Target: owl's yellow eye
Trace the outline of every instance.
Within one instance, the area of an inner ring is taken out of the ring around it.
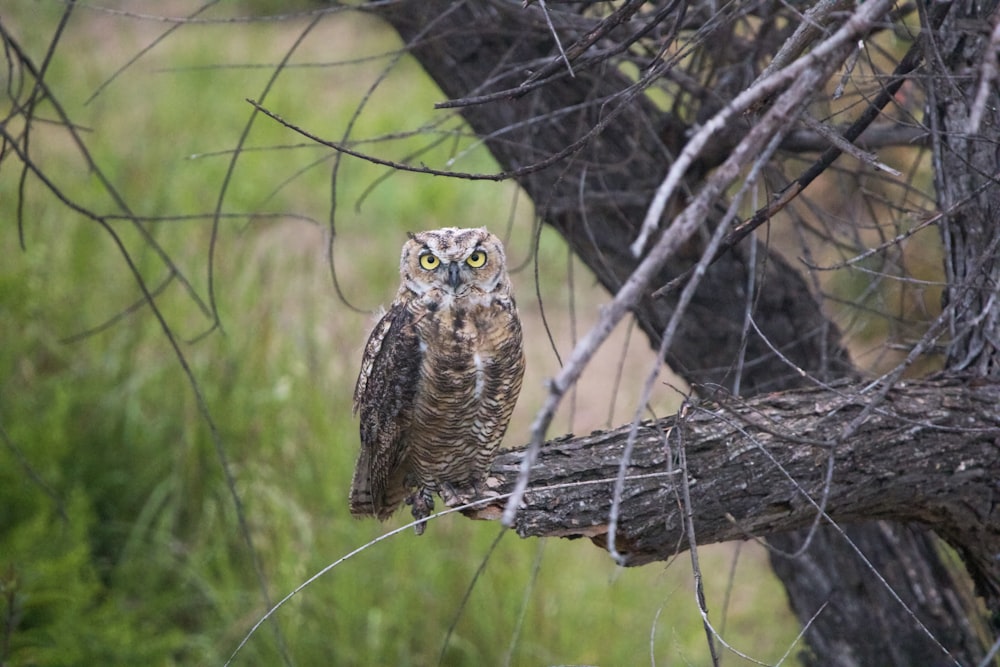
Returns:
[[[431,254],[425,254],[420,256],[419,262],[421,267],[426,270],[434,270],[439,266],[440,262],[439,258]]]
[[[485,252],[477,250],[475,251],[467,258],[466,263],[473,268],[479,268],[485,265],[487,257]]]

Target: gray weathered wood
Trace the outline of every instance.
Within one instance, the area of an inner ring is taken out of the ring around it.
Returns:
[[[1000,607],[1000,383],[969,384],[960,378],[899,383],[846,440],[838,437],[871,403],[857,383],[839,383],[834,390],[820,389],[797,390],[742,400],[730,397],[723,402],[688,406],[683,417],[641,423],[629,463],[616,544],[630,566],[669,558],[687,546],[683,528],[678,449],[684,447],[698,542],[705,543],[761,537],[811,526],[827,488],[828,463],[832,467],[825,513],[839,524],[878,519],[920,523],[932,528],[971,559],[983,594],[992,608]],[[521,536],[587,537],[606,547],[609,509],[629,426],[579,437],[561,437],[547,443],[531,479],[531,489],[514,527]],[[521,453],[515,450],[502,453],[491,467],[491,490],[504,494],[516,479]],[[501,500],[475,512],[478,518],[495,518],[503,504]]]

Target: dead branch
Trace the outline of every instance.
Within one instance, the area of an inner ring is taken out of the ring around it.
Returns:
[[[1000,384],[970,384],[958,378],[898,383],[849,439],[837,437],[872,402],[861,383],[845,381],[831,390],[809,389],[772,394],[744,401],[727,396],[719,402],[694,406],[683,416],[642,423],[632,452],[617,529],[616,547],[630,566],[669,558],[687,548],[679,499],[677,451],[685,449],[695,524],[700,544],[740,539],[761,539],[811,525],[827,480],[827,460],[832,459],[832,478],[824,519],[841,525],[879,519],[923,524],[933,529],[961,553],[990,609],[1000,610],[1000,443]],[[513,525],[520,536],[586,537],[605,549],[614,484],[630,427],[626,426],[581,437],[565,436],[545,443],[532,470],[530,486]],[[488,486],[499,494],[509,493],[515,484],[525,450],[503,452],[493,464]],[[505,504],[499,501],[474,512],[475,519],[498,519]]]

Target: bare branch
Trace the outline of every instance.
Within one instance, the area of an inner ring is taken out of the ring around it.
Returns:
[[[871,29],[894,4],[889,0],[880,0],[862,4],[853,16],[843,24],[836,33],[805,56],[781,70],[760,79],[756,83],[739,94],[722,110],[705,123],[687,143],[678,159],[673,163],[666,177],[658,189],[650,205],[638,236],[632,245],[632,253],[639,256],[645,248],[650,237],[658,227],[667,203],[678,187],[684,174],[710,138],[737,114],[746,110],[753,104],[775,93],[797,78],[805,76],[814,77],[817,82],[825,80],[848,53],[843,47]],[[803,92],[800,103],[817,90],[813,88]]]
[[[990,37],[989,46],[983,51],[984,59],[982,65],[979,84],[969,115],[966,132],[973,135],[979,131],[991,87],[995,86],[999,69],[998,62],[1000,50],[1000,14],[996,14],[994,20],[994,27]]]
[[[848,141],[832,128],[804,113],[801,119],[805,125],[816,132],[831,144],[841,151],[850,155],[859,161],[881,171],[884,171],[898,177],[902,175],[901,172],[881,162],[875,154],[864,151]]]
[[[763,537],[808,526],[815,518],[814,500],[824,493],[826,456],[833,451],[834,468],[824,520],[840,524],[877,519],[925,523],[961,550],[990,609],[1000,610],[1000,531],[992,503],[1000,473],[1000,385],[943,379],[895,384],[880,404],[873,405],[860,383],[839,383],[834,390],[810,389],[769,395],[739,403],[727,398],[720,404],[700,406],[682,421],[672,418],[642,423],[630,461],[617,530],[616,547],[630,566],[671,558],[685,542],[683,508],[677,501],[679,470],[664,444],[664,435],[682,428],[690,479],[690,505],[700,544]],[[582,437],[565,436],[548,442],[540,449],[530,484],[513,526],[521,536],[587,537],[603,549],[608,547],[608,513],[621,458],[630,426]],[[489,488],[504,495],[516,487],[526,450],[504,452],[493,464]],[[495,502],[471,513],[475,518],[497,519],[504,506]],[[871,415],[845,440],[836,437],[866,409]]]

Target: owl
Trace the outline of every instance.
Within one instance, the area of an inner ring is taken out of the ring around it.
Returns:
[[[433,493],[437,493],[448,507],[464,504],[480,495],[480,485],[504,435],[521,386],[525,363],[522,345],[522,332],[501,240],[484,228],[448,228],[411,234],[402,249],[400,264],[401,284],[393,303],[375,326],[366,345],[354,395],[354,413],[359,414],[361,447],[350,490],[350,512],[357,517],[374,516],[383,521],[404,502],[411,506],[414,519],[426,519],[433,511]],[[415,530],[421,535],[425,524],[417,523]]]

